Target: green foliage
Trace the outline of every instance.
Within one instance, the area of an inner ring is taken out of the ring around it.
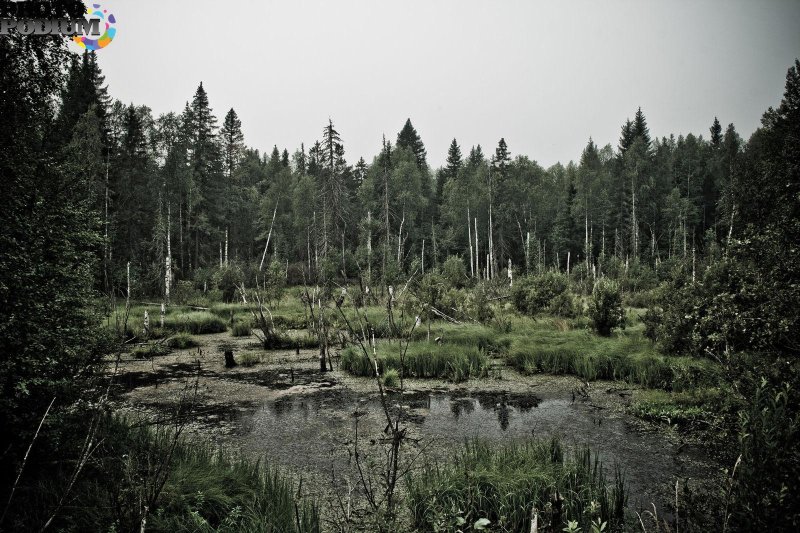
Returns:
[[[235,321],[231,329],[231,335],[234,337],[246,337],[251,335],[252,331],[251,325],[251,321],[243,321]]]
[[[749,529],[762,531],[795,531],[800,525],[800,496],[795,489],[800,470],[800,449],[797,445],[800,434],[800,416],[797,408],[798,402],[797,391],[789,385],[776,387],[763,380],[755,389],[748,406],[739,413],[739,424],[740,462],[735,469],[729,472],[732,483],[727,507],[730,514],[729,521],[733,524],[746,524]]]
[[[540,514],[540,524],[554,522],[556,532],[573,520],[588,532],[592,521],[606,522],[609,531],[622,531],[625,525],[626,491],[622,475],[617,468],[614,483],[607,483],[603,467],[597,456],[587,449],[576,451],[572,457],[566,457],[560,441],[553,439],[529,441],[523,444],[498,445],[478,441],[467,444],[451,461],[444,463],[427,463],[410,474],[408,484],[409,503],[414,527],[426,531],[451,531],[463,528],[465,524],[481,525],[477,529],[490,525],[500,531],[528,531],[534,507]],[[559,507],[552,505],[558,499]]]
[[[565,275],[555,272],[548,272],[537,276],[522,278],[516,281],[512,290],[512,300],[517,310],[526,315],[533,316],[546,310],[557,296],[563,295],[568,289],[568,281]]]
[[[459,256],[449,256],[442,265],[442,274],[450,287],[459,289],[464,287],[468,284],[469,280],[464,262]]]
[[[729,390],[725,390],[719,387],[699,387],[678,392],[668,392],[661,390],[645,390],[636,392],[634,401],[628,409],[629,412],[642,419],[674,425],[679,425],[691,428],[700,429],[711,423],[718,427],[725,427],[728,422],[727,418],[740,407],[738,402],[734,403],[734,397]],[[720,439],[725,435],[715,435]]]
[[[485,376],[488,368],[488,357],[476,348],[449,344],[411,343],[405,355],[402,370],[404,376],[423,378],[440,378],[458,382],[472,378]],[[342,369],[358,376],[375,376],[375,370],[370,360],[356,347],[348,347],[342,352],[340,365]],[[401,371],[401,347],[394,343],[378,343],[378,367],[381,374],[391,369]]]
[[[617,282],[601,279],[595,285],[589,305],[588,314],[592,321],[593,327],[598,334],[604,336],[609,336],[613,330],[619,328],[624,329],[626,325],[626,317],[624,308],[622,304],[622,295]]]
[[[236,265],[231,265],[220,268],[213,273],[213,280],[215,285],[222,293],[222,298],[223,302],[228,303],[238,300],[238,290],[244,280],[244,276],[242,270]]]
[[[574,295],[567,291],[566,291],[554,297],[547,309],[548,313],[555,316],[567,318],[576,318],[581,315],[583,310],[581,301]]]

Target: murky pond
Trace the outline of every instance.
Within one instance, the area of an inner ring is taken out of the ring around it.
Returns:
[[[653,502],[660,502],[678,477],[696,477],[711,474],[714,468],[700,462],[696,451],[675,445],[655,431],[649,432],[627,421],[624,415],[566,397],[539,398],[530,394],[494,393],[430,393],[393,394],[389,398],[390,408],[400,410],[413,438],[418,439],[428,457],[447,458],[455,447],[468,440],[478,438],[501,442],[537,437],[559,436],[567,445],[580,447],[588,445],[599,454],[610,475],[617,464],[622,468],[632,496],[630,502],[634,508],[646,508]],[[266,403],[242,420],[243,438],[250,450],[268,452],[282,462],[326,472],[343,459],[342,450],[353,443],[356,413],[362,431],[385,426],[385,416],[378,396],[331,390],[303,396],[288,396]],[[374,443],[375,435],[367,430],[366,441]]]
[[[324,495],[343,481],[351,470],[357,423],[359,451],[380,459],[386,419],[374,380],[353,377],[339,371],[320,373],[315,351],[270,353],[256,366],[226,369],[222,363],[221,344],[231,342],[228,335],[208,336],[202,351],[181,350],[153,361],[129,360],[123,365],[117,380],[125,406],[156,416],[174,411],[175,403],[192,380],[198,380],[196,409],[192,412],[191,431],[231,449],[262,457],[305,478],[308,491]],[[601,456],[611,480],[615,465],[622,467],[629,489],[631,510],[647,509],[654,502],[663,512],[673,497],[676,479],[713,480],[719,475],[719,467],[703,450],[683,442],[676,433],[644,423],[625,413],[634,391],[619,383],[599,382],[587,384],[568,376],[523,376],[504,366],[501,376],[455,384],[432,380],[406,380],[406,393],[392,392],[386,398],[391,412],[400,413],[409,437],[405,458],[448,460],[465,441],[476,438],[502,442],[557,436],[569,447],[589,446]],[[246,341],[239,341],[238,350],[253,349]]]

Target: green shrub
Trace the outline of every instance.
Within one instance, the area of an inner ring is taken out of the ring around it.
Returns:
[[[543,274],[531,277],[523,277],[516,281],[512,290],[512,302],[518,311],[529,316],[533,316],[547,309],[555,298],[568,290],[569,284],[566,276],[556,272],[548,272]]]
[[[242,321],[236,321],[233,325],[231,332],[232,336],[237,337],[246,337],[251,335],[251,326],[250,322]]]
[[[449,256],[442,265],[442,274],[450,287],[458,289],[462,288],[469,282],[464,261],[459,256]]]
[[[574,295],[567,291],[566,291],[554,297],[547,309],[548,313],[555,316],[566,318],[576,318],[582,314],[582,305],[579,299]]]
[[[613,281],[601,279],[595,285],[589,305],[588,314],[592,321],[593,327],[598,334],[604,336],[609,336],[614,329],[620,328],[624,329],[626,324],[626,319],[625,310],[622,304],[622,295],[618,284]]]
[[[189,334],[184,332],[181,332],[171,337],[167,340],[167,344],[170,348],[177,349],[184,349],[198,346],[198,342]]]
[[[499,445],[480,441],[469,443],[447,463],[427,463],[409,475],[408,493],[413,529],[423,531],[448,531],[465,530],[480,520],[488,520],[493,531],[529,531],[533,508],[540,512],[540,524],[554,522],[553,531],[560,531],[573,519],[583,531],[589,531],[590,523],[596,521],[607,522],[608,531],[621,531],[625,525],[626,493],[624,480],[618,468],[613,483],[607,483],[603,466],[596,455],[587,449],[575,451],[571,457],[566,457],[561,444],[557,439],[532,441],[522,444]],[[560,513],[555,512],[551,503],[556,491],[564,497]]]
[[[386,370],[383,376],[383,385],[389,388],[394,388],[398,386],[400,381],[399,378],[399,374],[397,370],[393,368]]]

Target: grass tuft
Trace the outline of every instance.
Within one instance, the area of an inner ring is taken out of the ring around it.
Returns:
[[[450,531],[482,519],[489,520],[494,531],[529,531],[533,508],[540,514],[540,524],[554,522],[553,531],[561,531],[568,521],[577,521],[581,531],[589,531],[592,523],[598,518],[608,524],[606,531],[621,531],[625,524],[626,490],[621,472],[617,468],[614,482],[607,483],[603,467],[597,456],[587,449],[577,450],[567,457],[558,439],[530,441],[522,444],[499,445],[480,441],[469,443],[447,463],[427,463],[410,475],[408,482],[408,500],[415,529],[425,531]],[[562,497],[559,513],[552,503]]]
[[[440,378],[458,382],[477,377],[486,377],[488,369],[488,359],[485,353],[474,347],[456,345],[452,344],[411,343],[405,356],[403,372],[405,376],[421,378]],[[359,376],[374,376],[374,367],[358,348],[348,347],[342,352],[341,367],[352,374]],[[377,347],[379,372],[382,374],[389,369],[401,370],[401,346],[396,343],[380,342]]]

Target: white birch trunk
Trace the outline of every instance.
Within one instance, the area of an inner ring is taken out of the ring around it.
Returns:
[[[276,205],[274,210],[271,224],[267,239],[259,268],[259,271],[262,271],[266,256],[268,247],[271,239],[275,219],[277,212],[278,207],[278,203],[276,201]]]
[[[474,260],[472,238],[471,223],[470,213],[468,208],[467,216],[468,237],[470,264],[470,273],[472,278],[476,277],[475,276],[475,268]]]

